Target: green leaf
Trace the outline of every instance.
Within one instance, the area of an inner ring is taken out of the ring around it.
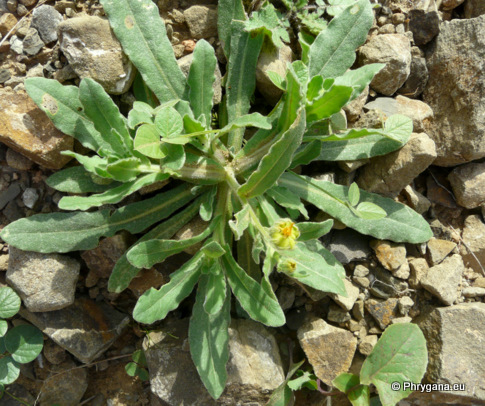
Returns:
[[[274,186],[266,192],[275,202],[284,207],[292,209],[297,210],[307,219],[309,218],[308,213],[304,205],[301,201],[299,197],[290,191],[286,188],[279,186]]]
[[[59,201],[58,206],[60,209],[67,210],[86,210],[92,207],[98,207],[104,204],[114,204],[119,202],[127,196],[135,192],[144,187],[169,178],[169,174],[157,173],[152,173],[143,176],[135,180],[110,189],[103,193],[94,195],[88,197],[74,196],[65,196]]]
[[[6,333],[8,329],[8,325],[7,321],[3,320],[0,320],[0,337],[3,337]]]
[[[351,87],[341,86],[332,86],[329,90],[323,93],[323,95],[315,99],[306,106],[307,120],[309,122],[319,121],[330,117],[340,111],[344,105],[348,103],[352,94],[353,90]]]
[[[253,240],[251,237],[251,233],[247,229],[237,243],[237,257],[238,263],[247,273],[250,277],[257,281],[261,281],[261,270],[259,266],[255,261],[253,257]],[[264,247],[259,234],[258,233],[259,240],[258,240],[261,245],[261,251]],[[259,253],[254,252],[258,257],[258,263],[259,261]]]
[[[365,65],[355,70],[350,70],[346,71],[343,75],[336,77],[335,84],[341,86],[349,86],[354,88],[353,92],[350,100],[353,100],[359,96],[370,83],[374,77],[380,70],[384,68],[385,64],[380,64],[377,63]]]
[[[126,373],[130,376],[135,377],[135,376],[139,377],[142,381],[148,381],[149,379],[149,375],[147,370],[141,367],[135,363],[133,362],[129,362],[131,363],[126,364],[125,369]]]
[[[50,176],[46,181],[49,186],[61,192],[78,193],[87,193],[91,192],[95,193],[104,192],[111,188],[119,186],[120,184],[111,180],[104,179],[87,171],[83,166],[74,166],[76,167],[67,168],[57,172]]]
[[[273,144],[266,155],[262,159],[257,169],[239,189],[237,194],[249,198],[260,195],[273,186],[278,179],[291,164],[293,154],[300,145],[305,127],[305,112],[302,107],[298,113],[297,117],[292,125],[281,137],[278,141]]]
[[[139,299],[133,311],[133,316],[135,320],[141,323],[150,324],[158,320],[164,319],[169,312],[177,308],[182,300],[186,298],[192,291],[199,278],[201,272],[201,268],[204,258],[203,254],[199,252],[187,262],[178,270],[172,274],[170,282],[164,285],[159,290],[152,288],[145,292]]]
[[[361,202],[372,202],[387,212],[386,218],[375,220],[366,220],[355,215],[345,203],[348,188],[325,181],[320,181],[291,173],[285,173],[280,179],[279,184],[286,187],[299,196],[340,221],[363,234],[372,236],[379,239],[387,239],[397,242],[419,243],[428,241],[432,236],[432,232],[427,222],[418,214],[408,207],[391,199],[361,190]]]
[[[209,315],[216,315],[221,309],[226,299],[226,279],[220,264],[217,260],[213,262],[211,273],[202,276],[199,282],[199,286],[204,287],[203,290],[205,293],[203,305],[205,312]]]
[[[222,264],[229,284],[236,298],[244,310],[249,314],[251,318],[266,325],[276,327],[283,325],[285,322],[285,316],[278,302],[266,293],[264,289],[239,266],[230,253],[230,249],[227,245],[225,255],[221,257]]]
[[[209,237],[218,222],[215,218],[208,228],[196,236],[191,238],[179,240],[173,240],[157,239],[141,242],[132,247],[127,254],[128,261],[134,266],[138,268],[150,268],[157,263],[160,263],[170,256],[174,255],[181,252],[185,249],[198,243]]]
[[[184,147],[181,145],[162,143],[161,149],[165,156],[161,161],[161,168],[168,169],[172,171],[176,171],[182,168],[185,162],[186,158]]]
[[[249,225],[250,221],[250,205],[245,205],[239,212],[235,214],[235,221],[231,219],[228,223],[234,234],[236,242],[240,239],[243,233]]]
[[[56,127],[62,132],[75,138],[85,147],[95,151],[99,151],[104,155],[115,153],[101,135],[95,128],[93,124],[83,113],[83,107],[79,99],[79,89],[74,86],[64,86],[56,80],[35,77],[26,79],[25,84],[27,92],[40,109],[46,113]]]
[[[11,353],[11,357],[18,363],[27,363],[32,361],[39,355],[42,350],[43,344],[43,336],[41,331],[36,327],[29,325],[19,325],[9,330],[4,339],[6,349]]]
[[[353,64],[355,60],[355,50],[365,42],[368,32],[372,25],[374,17],[371,5],[368,0],[359,0],[353,5],[348,7],[337,17],[333,19],[325,30],[321,31],[311,46],[309,53],[309,63],[310,77],[320,75],[324,78],[335,78],[345,73]]]
[[[207,278],[203,275],[200,280],[195,303],[189,327],[189,342],[191,355],[200,377],[211,396],[215,399],[219,398],[225,387],[227,379],[226,365],[229,358],[229,336],[228,329],[230,321],[230,296],[228,293],[219,312],[214,314],[208,314],[204,308],[204,301],[209,287]]]
[[[6,319],[4,318],[9,318],[14,316],[19,311],[21,304],[21,299],[13,289],[9,287],[0,287],[0,317]]]
[[[316,140],[306,143],[299,147],[293,157],[292,164],[291,162],[290,168],[292,169],[300,165],[306,165],[315,160],[319,158],[321,150],[322,143]]]
[[[137,158],[126,158],[115,161],[114,163],[108,164],[106,168],[108,173],[112,176],[115,180],[123,182],[129,182],[135,179],[141,172],[140,168],[141,160]]]
[[[410,389],[402,390],[404,382],[419,383],[425,374],[428,358],[426,343],[424,336],[419,327],[414,324],[406,323],[404,324],[395,324],[388,327],[384,332],[371,353],[365,360],[360,373],[361,383],[368,385],[372,383],[377,387],[382,406],[393,406],[402,399],[408,396],[413,391]],[[397,391],[390,388],[393,382],[401,383],[401,389]]]
[[[213,159],[188,153],[186,153],[186,161],[183,167],[179,170],[174,175],[183,179],[200,184],[212,184],[221,182],[226,179],[226,173],[223,167],[218,162]]]
[[[313,77],[312,77],[307,86],[307,99],[310,103],[314,99],[321,95],[322,91],[324,90],[323,87],[324,80],[321,75],[317,75]]]
[[[179,213],[170,217],[169,219],[157,226],[137,241],[140,242],[148,241],[154,239],[167,239],[172,237],[178,230],[192,219],[196,214],[201,200],[197,200],[185,209]],[[129,263],[126,257],[126,251],[116,263],[114,267],[108,282],[108,290],[112,292],[119,293],[128,287],[132,279],[137,275],[140,270]]]
[[[297,225],[300,232],[300,235],[297,240],[302,242],[317,239],[326,234],[330,231],[333,226],[334,221],[330,219],[323,222],[308,222],[298,223]]]
[[[0,384],[5,385],[11,384],[18,378],[20,374],[20,370],[19,365],[15,362],[11,356],[6,356],[0,359]]]
[[[212,259],[218,258],[224,254],[225,252],[224,248],[216,241],[214,240],[209,242],[205,243],[202,249],[207,258],[214,258]]]
[[[350,186],[348,192],[348,200],[351,206],[355,206],[359,203],[360,197],[360,191],[358,186],[354,181]],[[384,216],[386,215],[384,211]]]
[[[98,175],[107,178],[111,178],[111,176],[107,173],[106,169],[108,162],[108,160],[97,155],[90,156],[86,156],[70,151],[62,151],[61,154],[63,155],[70,156],[76,159],[83,166],[85,170],[95,175]]]
[[[296,378],[289,381],[288,382],[288,386],[291,390],[296,391],[300,390],[304,387],[308,385],[312,387],[315,385],[311,385],[315,383],[316,377],[308,371],[304,371],[300,376]]]
[[[262,33],[270,38],[274,45],[278,48],[284,47],[284,42],[289,43],[290,41],[288,30],[290,27],[289,21],[283,17],[279,11],[277,11],[273,5],[269,3],[265,3],[261,10],[253,12],[250,19],[245,22],[245,30],[252,33]]]
[[[111,215],[108,209],[95,212],[82,212],[39,214],[13,222],[3,229],[0,236],[4,241],[22,250],[47,253],[52,252],[60,253],[81,250],[88,250],[96,247],[102,236],[108,237],[123,229],[133,233],[138,233],[153,224],[167,217],[196,197],[192,194],[189,186],[183,185],[176,188],[146,200],[128,205],[114,211]]]
[[[356,211],[358,215],[364,219],[369,219],[369,220],[385,218],[387,214],[386,211],[377,205],[373,203],[369,202],[362,202],[356,207]]]
[[[199,214],[203,221],[209,221],[213,215],[214,205],[215,200],[217,193],[217,187],[211,187],[208,192],[203,195],[201,203],[199,210]]]
[[[328,0],[329,5],[326,9],[326,12],[331,16],[335,17],[341,14],[348,6],[352,5],[357,1],[355,0]]]
[[[188,75],[187,82],[190,88],[189,95],[189,99],[190,105],[195,117],[205,116],[206,126],[210,128],[211,116],[211,111],[213,103],[213,84],[215,80],[215,72],[217,61],[213,47],[206,41],[202,39],[198,41],[193,53],[193,60]]]
[[[129,127],[133,129],[141,124],[153,124],[153,119],[154,109],[148,104],[144,102],[138,101],[133,102],[133,107],[128,114],[128,118],[127,122]]]
[[[218,30],[218,36],[221,42],[226,57],[230,55],[231,29],[231,22],[234,20],[246,20],[246,17],[242,1],[240,0],[220,0],[218,3],[218,16],[217,20]]]
[[[244,22],[240,21],[232,21],[231,26],[231,50],[227,70],[227,81],[226,85],[227,105],[228,123],[249,112],[250,100],[255,90],[255,76],[256,66],[263,40],[263,35],[254,36],[244,30]],[[240,150],[242,143],[244,133],[244,129],[238,129],[231,132],[228,139],[228,146],[233,148],[236,153]]]
[[[278,72],[271,71],[267,71],[266,74],[267,76],[275,86],[284,91],[286,90],[286,84],[284,78],[277,73]]]
[[[271,123],[268,117],[263,116],[258,113],[252,113],[250,114],[246,114],[239,117],[227,124],[224,128],[220,130],[220,133],[225,133],[230,131],[234,129],[246,127],[253,127],[267,129],[271,129],[272,127]]]
[[[112,149],[121,157],[129,156],[132,149],[132,140],[127,127],[125,118],[122,116],[118,108],[102,86],[92,79],[88,78],[84,78],[81,82],[79,88],[79,98],[84,108],[84,112],[88,118],[92,121],[96,129],[110,145]],[[115,136],[112,132],[113,128],[120,137]]]
[[[145,103],[149,105],[154,108],[159,105],[159,101],[154,94],[145,83],[140,73],[137,71],[133,84],[133,92],[135,97],[137,101]]]
[[[288,372],[285,380],[273,393],[270,398],[268,402],[265,406],[288,406],[294,397],[293,393],[287,384],[290,379],[303,364],[305,360],[301,361],[301,362],[293,364],[290,368]]]
[[[331,253],[322,247],[320,247],[318,252],[310,251],[304,243],[298,242],[293,250],[279,251],[281,257],[278,263],[278,271],[283,272],[302,283],[311,287],[322,291],[340,294],[345,296],[346,292],[343,280],[345,273],[342,266]]]
[[[163,158],[165,155],[162,149],[162,145],[159,133],[155,125],[151,124],[142,124],[138,129],[134,141],[134,146],[135,150],[150,158],[159,159]]]
[[[176,99],[182,99],[184,94],[186,80],[176,61],[171,44],[166,34],[165,26],[159,15],[159,10],[151,0],[101,0],[101,4],[108,17],[111,26],[117,38],[121,42],[124,51],[139,71],[148,87],[152,90],[161,103]]]
[[[369,406],[370,398],[370,391],[369,386],[360,384],[359,376],[353,374],[347,373],[342,373],[332,381],[332,385],[338,389],[346,394],[353,406]]]
[[[172,107],[166,107],[161,109],[156,113],[154,122],[159,135],[162,139],[167,138],[173,138],[177,137],[182,133],[184,125],[183,124],[183,120],[180,114]]]
[[[147,363],[144,351],[141,349],[140,349],[133,352],[132,357],[133,361],[135,362],[142,367],[147,367]]]

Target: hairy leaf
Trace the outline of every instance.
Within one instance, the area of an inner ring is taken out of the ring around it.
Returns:
[[[12,288],[6,286],[0,288],[0,318],[4,319],[12,317],[19,311],[21,303],[21,299]]]
[[[49,186],[61,192],[78,193],[98,193],[107,191],[109,189],[119,186],[120,182],[115,182],[108,179],[104,179],[87,171],[83,166],[76,166],[74,167],[66,168],[51,175],[46,181]]]
[[[347,373],[342,373],[334,379],[332,383],[335,387],[346,394],[353,406],[369,406],[370,398],[370,390],[369,386],[360,384],[359,376],[353,374]]]

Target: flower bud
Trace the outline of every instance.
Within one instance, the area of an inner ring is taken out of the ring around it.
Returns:
[[[297,238],[300,236],[300,232],[298,228],[294,222],[289,219],[281,219],[277,223],[271,227],[270,234],[272,242],[275,246],[280,249],[293,249],[295,246]]]

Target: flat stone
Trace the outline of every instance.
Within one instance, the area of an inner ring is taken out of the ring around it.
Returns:
[[[345,310],[348,311],[352,310],[353,306],[355,302],[358,298],[360,291],[360,289],[353,284],[353,283],[346,279],[343,280],[347,294],[347,298],[341,295],[333,294],[330,295],[333,300],[340,306]]]
[[[348,371],[352,363],[357,345],[357,338],[349,331],[329,325],[322,319],[316,318],[307,322],[300,327],[298,331],[298,337],[300,344],[304,351],[308,360],[314,369],[315,375],[325,383],[331,385],[332,380],[340,374]]]
[[[464,9],[465,18],[473,18],[478,17],[482,15],[485,15],[485,3],[481,0],[467,0],[465,4],[465,11]]]
[[[418,323],[427,340],[428,354],[429,360],[426,377],[426,381],[432,383],[460,383],[465,385],[464,391],[439,392],[433,392],[433,400],[438,403],[445,400],[450,396],[455,396],[455,401],[447,404],[482,404],[485,400],[485,383],[483,379],[485,375],[485,354],[483,350],[483,344],[485,340],[485,303],[464,303],[454,306],[434,309],[433,311],[421,317]]]
[[[391,0],[388,4],[390,8],[393,12],[397,12],[408,13],[412,10],[422,10],[426,11],[432,6],[434,5],[434,0]]]
[[[23,52],[27,55],[32,56],[37,54],[43,48],[45,44],[41,39],[38,32],[35,28],[30,28],[27,33],[23,41]]]
[[[463,259],[467,267],[471,267],[475,272],[482,272],[480,264],[485,267],[485,225],[479,215],[470,215],[465,220],[462,236],[464,244],[467,252],[463,255]]]
[[[399,150],[390,153],[384,156],[379,156],[371,159],[369,164],[363,167],[357,180],[358,185],[362,188],[370,192],[383,194],[389,197],[395,197],[422,172],[433,163],[437,155],[434,141],[425,133],[412,133],[410,139],[407,144]]]
[[[333,304],[331,304],[329,308],[329,310],[327,316],[328,321],[330,321],[338,324],[342,324],[351,320],[351,317],[348,311],[345,310],[341,307],[337,305]]]
[[[407,79],[410,73],[411,61],[411,52],[410,41],[406,36],[399,34],[384,34],[375,36],[367,43],[359,49],[358,56],[359,65],[365,65],[373,63],[383,63],[387,65],[377,74],[376,74],[370,85],[375,91],[387,96],[393,95],[404,83]]]
[[[414,132],[423,132],[426,124],[433,118],[433,112],[430,106],[420,100],[416,100],[400,95],[395,97],[397,98],[380,97],[369,103],[364,106],[365,109],[370,110],[374,109],[379,110],[387,116],[390,116],[394,114],[401,114],[413,119],[413,124]]]
[[[345,229],[343,230],[338,230],[333,233],[331,241],[328,245],[328,248],[338,261],[345,265],[353,261],[365,260],[370,255],[371,251],[368,244],[369,238],[350,229]]]
[[[409,262],[411,273],[409,280],[409,283],[412,288],[417,288],[421,286],[421,281],[427,273],[429,266],[425,258],[412,258]]]
[[[372,335],[372,334],[364,337],[361,342],[360,342],[358,347],[359,351],[362,355],[368,356],[370,354],[377,343],[378,339],[378,335]]]
[[[130,322],[130,317],[119,312],[107,304],[102,302],[98,303],[85,298],[80,298],[75,301],[73,305],[60,310],[40,313],[32,313],[26,310],[20,310],[20,315],[29,321],[60,346],[72,354],[83,363],[89,363],[100,356],[113,344]]]
[[[45,312],[62,309],[74,303],[74,299],[76,283],[78,279],[80,270],[80,264],[74,259],[64,255],[56,254],[47,254],[17,250],[15,247],[9,247],[9,264],[6,276],[6,280],[18,293],[27,309],[32,312]]]
[[[7,189],[0,192],[0,210],[4,209],[7,204],[12,201],[20,194],[21,190],[19,182],[12,182]]]
[[[463,207],[470,209],[478,207],[485,202],[485,163],[472,163],[460,166],[454,169],[448,176],[452,189],[458,203]]]
[[[441,23],[439,35],[433,43],[426,55],[429,78],[423,97],[424,102],[430,105],[435,115],[435,122],[425,130],[436,143],[438,156],[434,164],[441,166],[452,166],[485,157],[485,122],[482,118],[485,114],[485,37],[483,33],[485,29],[485,15],[471,19],[455,19]]]
[[[422,10],[411,10],[409,14],[409,29],[413,34],[414,41],[416,45],[420,46],[426,44],[439,34],[439,27],[440,19],[437,11],[433,11],[425,12]]]
[[[458,297],[458,290],[464,269],[465,269],[461,255],[454,254],[439,264],[429,268],[426,274],[421,281],[421,285],[432,294],[441,300],[444,304],[449,306],[453,304]]]
[[[457,7],[462,4],[465,0],[442,0],[441,4],[441,8],[442,8],[445,10],[451,10]]]
[[[376,267],[371,270],[371,274],[369,276],[369,280],[371,281],[371,285],[369,289],[370,293],[374,296],[382,299],[386,299],[397,294],[402,293],[406,291],[408,287],[407,283],[394,276],[388,271],[381,267]]]
[[[17,92],[4,88],[0,90],[0,141],[35,162],[49,169],[60,169],[72,158],[59,154],[64,150],[72,150],[73,146],[73,138],[65,135],[56,129],[45,113],[37,107],[28,95],[24,91]]]
[[[32,20],[31,27],[37,29],[44,43],[48,44],[57,40],[58,38],[57,30],[59,25],[63,20],[62,16],[53,6],[45,5],[45,4],[34,9],[32,14],[33,16]]]
[[[423,195],[417,191],[410,185],[407,185],[403,190],[406,197],[411,208],[413,208],[417,213],[421,214],[425,213],[431,206],[431,202]]]
[[[68,60],[70,65],[80,78],[89,77],[101,84],[109,94],[121,94],[126,92],[133,82],[136,70],[123,52],[120,44],[113,33],[107,20],[94,16],[84,16],[63,21],[58,27],[60,48]]]
[[[365,308],[369,313],[375,320],[381,329],[384,330],[387,326],[391,324],[392,320],[398,316],[398,299],[394,298],[391,298],[384,301],[378,301],[374,299],[370,299],[365,302]]]
[[[485,296],[485,288],[481,287],[467,287],[462,290],[462,295],[465,297],[481,297]]]
[[[217,7],[212,5],[207,6],[205,5],[196,5],[190,7],[184,11],[183,15],[188,26],[192,37],[196,39],[215,37],[217,36]]]
[[[427,246],[427,253],[429,262],[433,266],[438,264],[444,260],[455,248],[457,246],[455,242],[435,238],[433,237],[428,241]]]
[[[388,241],[378,240],[372,240],[370,245],[374,250],[379,261],[386,269],[391,271],[396,270],[402,266],[407,262],[406,257],[406,249],[404,244],[399,244]]]

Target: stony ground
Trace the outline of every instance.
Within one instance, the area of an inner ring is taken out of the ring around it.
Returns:
[[[356,180],[361,188],[397,199],[423,214],[433,228],[434,238],[421,246],[373,240],[337,225],[324,242],[347,269],[347,298],[304,290],[278,274],[272,282],[288,320],[284,327],[270,330],[249,320],[232,321],[228,387],[218,405],[264,405],[269,395],[282,381],[288,366],[288,343],[295,344],[294,359],[306,358],[318,377],[327,384],[342,371],[357,371],[385,328],[392,323],[418,322],[428,340],[429,364],[425,382],[465,383],[465,392],[414,394],[402,405],[485,404],[485,303],[485,226],[484,221],[485,187],[485,4],[482,0],[384,0],[365,45],[359,50],[357,64],[387,63],[366,92],[345,109],[351,127],[378,127],[389,114],[401,113],[413,118],[415,132],[406,147],[385,157],[330,166],[312,165],[310,174],[347,185]],[[183,254],[162,265],[143,272],[123,294],[108,293],[106,283],[114,263],[132,242],[131,235],[122,234],[106,239],[94,250],[64,255],[23,252],[0,243],[0,284],[8,283],[22,296],[24,308],[13,324],[27,320],[42,329],[46,338],[43,353],[35,362],[26,365],[19,380],[7,390],[29,404],[54,405],[212,405],[197,376],[187,348],[187,322],[193,300],[192,296],[164,321],[148,328],[135,324],[129,315],[138,297],[150,286],[160,287],[189,255]],[[59,168],[71,165],[59,152],[65,149],[83,149],[57,130],[25,94],[23,82],[26,77],[43,76],[68,84],[78,84],[81,77],[92,76],[110,92],[124,113],[135,99],[129,90],[135,73],[103,18],[103,10],[96,0],[0,0],[0,228],[24,216],[55,211],[62,194],[46,186],[45,179]],[[216,48],[222,72],[225,62],[217,38],[215,0],[158,0],[179,63],[188,68],[195,42],[203,37]],[[271,104],[280,95],[265,79],[264,70],[280,70],[291,56],[290,48],[261,61],[257,97]],[[133,352],[145,346],[151,382],[129,377],[123,369]],[[320,393],[303,391],[297,395],[297,406],[324,405],[325,399]],[[0,405],[18,405],[18,401],[5,397]],[[349,404],[340,397],[331,404]],[[322,213],[312,213],[316,219],[322,220]]]

